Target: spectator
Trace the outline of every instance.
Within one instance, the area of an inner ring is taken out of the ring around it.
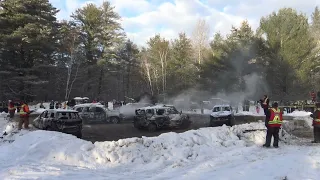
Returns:
[[[264,95],[264,98],[260,100],[261,106],[264,110],[264,114],[266,115],[269,107],[269,99],[267,95]]]

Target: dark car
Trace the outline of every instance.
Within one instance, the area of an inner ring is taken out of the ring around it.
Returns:
[[[44,130],[56,131],[74,135],[79,138],[83,137],[82,136],[82,120],[79,115],[77,111],[71,110],[58,109],[54,110],[55,109],[49,109],[51,110],[46,110],[39,115],[33,122],[33,126],[39,129]]]

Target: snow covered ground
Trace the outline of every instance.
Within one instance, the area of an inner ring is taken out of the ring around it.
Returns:
[[[265,149],[261,147],[265,140],[264,123],[251,123],[232,127],[225,126],[188,131],[184,133],[168,133],[155,137],[132,138],[116,141],[91,143],[63,133],[43,131],[23,131],[10,137],[15,142],[9,143],[0,141],[0,179],[98,179],[133,179],[172,179],[176,180],[183,179],[190,179],[205,180],[209,179],[234,180],[260,179],[264,180],[277,179],[281,180],[285,177],[290,180],[313,179],[319,179],[320,171],[320,147],[301,145],[305,140],[299,139],[289,135],[285,131],[281,132],[280,149]],[[247,131],[245,130],[260,129],[257,131]],[[0,116],[0,122],[4,121]]]

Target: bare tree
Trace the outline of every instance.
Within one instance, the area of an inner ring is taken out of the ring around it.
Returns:
[[[146,54],[144,53],[142,57],[142,67],[144,71],[144,73],[148,81],[149,87],[150,85],[150,90],[153,96],[154,92],[153,89],[153,85],[151,76],[151,72],[150,63],[148,62]]]
[[[197,22],[192,34],[192,41],[195,52],[195,55],[197,63],[200,64],[202,63],[203,55],[203,50],[208,46],[209,42],[210,27],[209,26],[204,19],[199,19]]]
[[[66,29],[65,40],[64,45],[67,52],[70,58],[69,59],[66,63],[67,73],[67,79],[65,91],[65,100],[68,100],[72,90],[73,85],[77,78],[79,69],[80,63],[76,63],[76,59],[77,57],[76,55],[78,51],[78,43],[79,33],[76,29],[66,25],[67,31]],[[74,66],[76,64],[77,64],[76,69],[76,71],[73,78],[72,77]]]

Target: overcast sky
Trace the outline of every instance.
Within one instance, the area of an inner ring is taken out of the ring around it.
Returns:
[[[144,45],[148,39],[158,33],[167,38],[175,38],[179,32],[185,32],[190,36],[197,20],[200,18],[206,19],[211,29],[211,34],[218,32],[225,34],[229,33],[232,25],[238,26],[246,18],[254,29],[258,27],[260,17],[266,15],[283,7],[292,7],[304,13],[309,17],[316,6],[320,6],[320,0],[235,0],[109,0],[115,9],[122,17],[122,25],[129,38],[139,45]],[[56,8],[60,9],[57,19],[69,19],[69,17],[74,10],[90,2],[100,5],[103,0],[94,0],[90,1],[82,0],[49,0]]]

